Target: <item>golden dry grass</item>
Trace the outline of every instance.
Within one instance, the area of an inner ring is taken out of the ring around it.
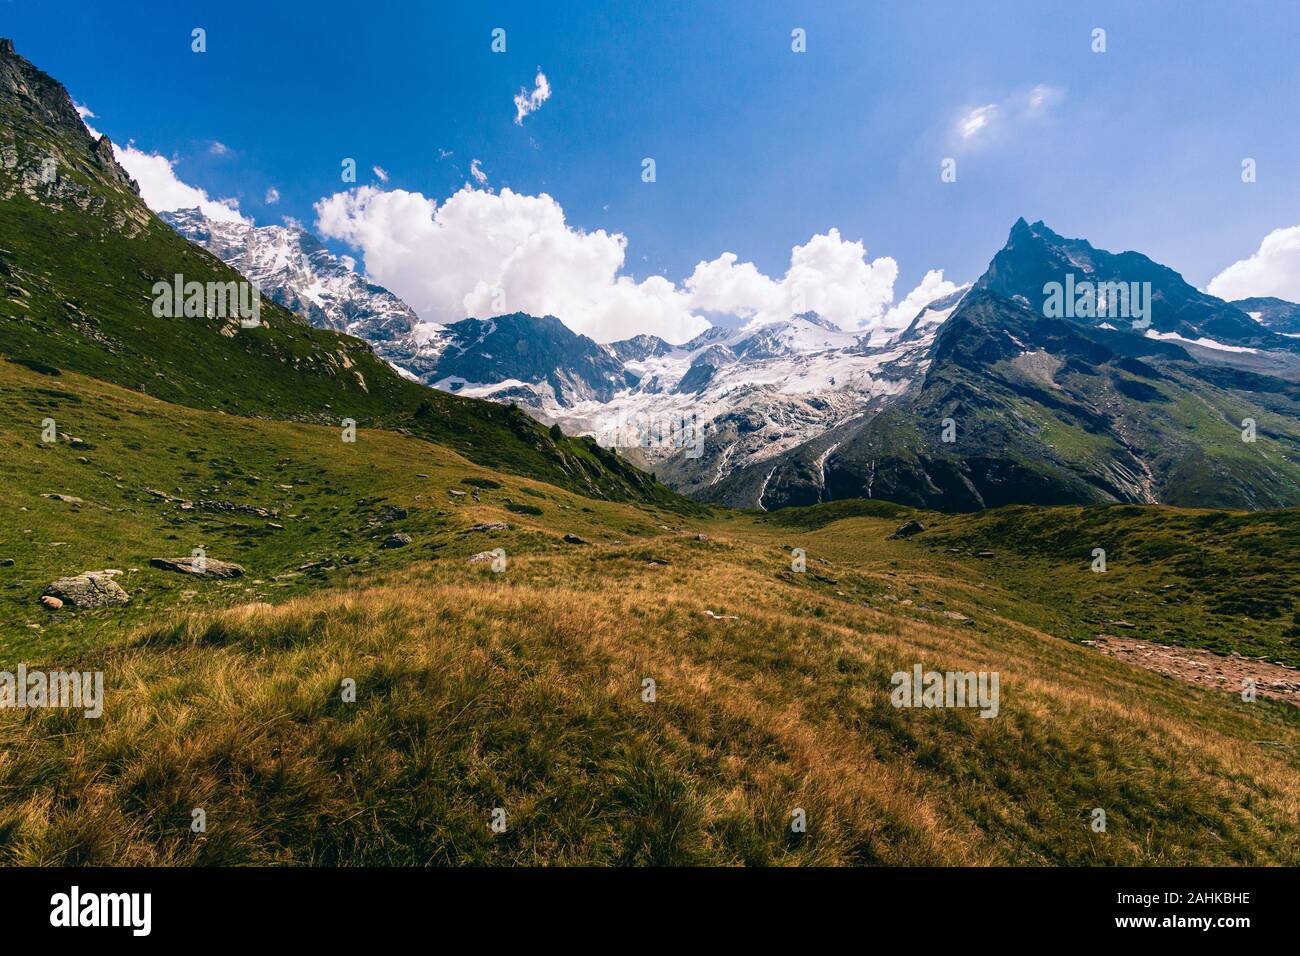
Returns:
[[[1297,723],[1281,704],[1251,704],[1163,680],[1012,620],[988,583],[894,560],[814,562],[795,575],[772,533],[729,520],[705,542],[686,535],[513,557],[504,575],[453,558],[381,572],[359,587],[296,598],[278,607],[208,612],[145,631],[129,643],[86,658],[105,669],[109,705],[99,722],[50,711],[0,714],[0,855],[8,863],[321,864],[1089,864],[1296,863]],[[1002,712],[986,721],[970,710],[897,710],[889,704],[890,675],[918,663],[936,670],[998,670]],[[900,601],[915,593],[978,619],[974,628]],[[207,812],[207,833],[190,832],[192,808]],[[1107,833],[1088,826],[1095,806],[1107,810]],[[357,703],[339,699],[345,677],[357,681]],[[508,813],[505,833],[488,828],[495,807]],[[807,833],[790,830],[795,808],[807,812]],[[642,701],[643,679],[656,681],[656,701]]]

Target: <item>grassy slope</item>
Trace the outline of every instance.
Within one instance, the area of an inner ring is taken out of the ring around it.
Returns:
[[[18,163],[12,170],[0,166],[0,355],[40,368],[70,369],[177,404],[246,416],[336,424],[349,417],[363,426],[404,429],[452,448],[482,464],[600,497],[653,501],[680,508],[691,507],[654,480],[588,440],[550,437],[545,429],[516,409],[449,395],[402,379],[359,339],[310,327],[268,300],[262,300],[261,327],[247,330],[219,318],[159,318],[152,315],[153,285],[181,273],[187,281],[235,282],[242,277],[215,257],[180,237],[96,162],[85,130],[56,128],[27,114],[19,103],[0,100],[0,148],[14,148]],[[59,177],[54,183],[38,183],[35,171],[46,156],[57,156]]]
[[[245,420],[172,406],[64,375],[81,395],[90,450],[61,446],[33,454],[30,437],[4,434],[5,493],[34,530],[30,540],[0,542],[19,562],[3,571],[6,614],[42,622],[43,628],[4,627],[4,660],[105,670],[109,705],[102,721],[44,710],[0,714],[0,860],[13,863],[581,863],[1296,863],[1299,721],[1295,708],[1179,685],[1060,639],[1048,596],[1027,595],[1003,561],[932,553],[925,536],[975,534],[978,516],[921,516],[946,523],[909,542],[886,540],[907,510],[882,503],[844,503],[762,517],[722,512],[689,520],[648,507],[587,500],[536,482],[489,473],[423,441],[372,431],[344,450],[333,429]],[[926,668],[1000,671],[1003,713],[988,721],[969,711],[896,710],[888,704],[889,675],[921,662]],[[143,589],[126,609],[73,614],[54,624],[32,603],[39,584],[79,552],[87,566],[139,567],[130,584]],[[191,515],[141,496],[144,464],[152,487],[281,507],[284,531],[269,533],[255,520]],[[250,577],[211,583],[145,569],[157,551],[182,552],[199,535],[213,556],[242,560]],[[341,552],[360,559],[349,568],[276,581],[274,573]],[[507,548],[510,568],[500,575],[463,558],[495,545]],[[461,504],[446,493],[472,476],[503,484]],[[38,496],[47,486],[87,499],[79,511]],[[392,529],[412,534],[411,547],[385,552],[377,542]],[[808,574],[792,574],[784,546],[808,548]],[[385,504],[409,508],[408,518],[368,528]],[[465,534],[473,521],[509,520],[510,532]],[[493,807],[507,808],[509,831],[494,836],[486,824]],[[809,833],[796,837],[787,826],[793,807],[808,811]],[[191,808],[208,811],[207,835],[189,832]],[[1092,833],[1088,813],[1106,808],[1109,832]],[[357,704],[339,701],[342,678],[357,680]],[[644,677],[658,682],[655,704],[639,699]],[[540,516],[507,510],[505,498],[540,507]],[[274,608],[216,610],[265,598]],[[592,540],[587,547],[561,543],[568,530]],[[178,618],[175,607],[210,605]]]
[[[505,520],[522,529],[540,526],[535,516],[508,508],[540,507],[548,520],[582,535],[627,527],[651,528],[678,515],[654,507],[606,513],[598,526],[592,500],[534,480],[483,469],[447,447],[392,432],[360,429],[355,443],[343,443],[340,430],[329,426],[247,419],[170,404],[72,373],[49,377],[0,360],[0,401],[10,412],[0,423],[0,559],[13,558],[14,567],[0,568],[0,646],[9,653],[48,652],[99,642],[145,620],[170,617],[176,605],[260,600],[346,579],[350,574],[442,553],[461,555],[491,547],[490,536],[461,534],[478,521]],[[37,602],[42,589],[57,577],[109,567],[127,572],[119,581],[135,595],[128,607],[50,616]],[[244,564],[249,575],[229,582],[205,582],[148,567],[149,558],[187,556],[199,546],[211,557]],[[272,511],[274,516],[183,509],[152,494],[148,488],[191,501],[211,500]],[[382,539],[399,530],[414,537],[408,553],[380,548]],[[60,442],[42,444],[40,423],[48,414],[59,422]],[[496,489],[474,489],[462,481],[478,477],[500,484]],[[84,500],[71,505],[41,496],[60,493]],[[335,567],[297,572],[302,565],[322,561]],[[392,518],[390,508],[406,509],[406,517]],[[451,487],[468,493],[463,499],[450,495]]]

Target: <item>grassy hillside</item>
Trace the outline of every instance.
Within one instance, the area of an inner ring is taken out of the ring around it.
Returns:
[[[348,417],[363,427],[402,428],[454,449],[480,463],[516,474],[536,477],[592,496],[660,502],[682,508],[690,507],[650,477],[588,441],[550,437],[546,430],[513,408],[453,396],[404,380],[357,338],[310,327],[270,300],[261,300],[260,327],[243,328],[231,317],[160,318],[153,315],[154,283],[182,275],[185,281],[232,283],[242,278],[214,256],[181,238],[146,207],[112,157],[110,144],[90,137],[62,86],[21,58],[0,47],[0,354],[33,369],[76,371],[175,404],[236,415],[339,425]],[[43,176],[46,161],[53,161],[54,177]]]
[[[1072,640],[1091,640],[1104,632],[1125,633],[1154,642],[1262,658],[1300,667],[1300,509],[1259,513],[1127,505],[1041,507],[1011,506],[963,516],[916,511],[889,502],[852,499],[814,507],[785,509],[762,517],[764,526],[814,531],[839,520],[837,537],[852,542],[855,527],[875,527],[848,519],[868,517],[921,520],[927,529],[906,542],[907,551],[937,569],[974,566],[1014,596],[1002,611]],[[1097,547],[1105,551],[1105,572],[1092,570]],[[1134,626],[1115,628],[1117,620]]]
[[[263,600],[346,579],[358,572],[444,552],[461,556],[491,547],[491,535],[464,533],[475,523],[507,520],[531,546],[559,546],[552,532],[535,538],[526,531],[539,526],[537,509],[546,522],[584,536],[681,520],[673,511],[651,507],[599,512],[594,500],[524,477],[483,469],[450,448],[396,432],[362,429],[350,444],[335,427],[242,418],[174,405],[71,373],[48,375],[0,360],[0,400],[10,412],[0,422],[0,560],[14,560],[13,567],[0,567],[0,646],[9,654],[52,651],[102,642],[145,620],[169,617],[176,606]],[[133,601],[125,607],[51,615],[37,603],[43,588],[59,576],[106,568],[118,569]],[[214,559],[235,561],[248,569],[245,578],[205,582],[148,567],[151,558],[188,556],[196,547]],[[406,549],[384,549],[383,539],[399,531],[413,537]],[[54,417],[60,440],[43,443],[42,420]],[[80,500],[71,502],[45,497],[56,494]]]
[[[107,710],[98,721],[59,711],[0,712],[0,861],[8,863],[824,863],[1297,863],[1300,711],[1286,703],[1200,689],[1112,660],[1073,642],[1060,592],[1025,587],[1045,569],[1064,580],[1075,556],[1071,545],[1015,561],[1016,526],[1046,541],[1051,527],[1089,527],[1093,511],[1048,509],[974,516],[920,515],[933,527],[910,541],[887,537],[911,512],[882,502],[848,502],[763,516],[721,511],[688,519],[653,507],[598,501],[475,466],[449,451],[401,434],[364,431],[347,447],[332,428],[242,419],[174,406],[67,374],[54,379],[1,363],[15,392],[62,389],[81,442],[36,449],[33,425],[3,433],[3,570],[3,660],[105,671]],[[890,675],[920,662],[926,669],[999,671],[1001,714],[986,721],[970,710],[897,710],[889,704]],[[35,603],[42,585],[58,573],[121,567],[133,600],[124,608],[49,613]],[[1145,540],[1200,541],[1178,511],[1113,508],[1094,511]],[[147,567],[148,557],[185,555],[194,542],[249,571],[234,581],[197,580]],[[276,516],[186,510],[143,489],[178,497],[276,509]],[[1242,541],[1268,537],[1268,516],[1226,515]],[[466,557],[496,546],[508,552],[503,574]],[[807,572],[793,573],[787,547],[807,549]],[[1168,578],[1191,590],[1187,566],[1174,561]],[[207,833],[190,832],[193,807],[206,809]],[[507,832],[488,829],[493,808],[507,810]],[[1090,830],[1094,807],[1107,810],[1107,833]],[[807,812],[807,834],[790,832],[794,809]],[[413,538],[403,549],[380,546],[396,530]],[[357,681],[356,703],[340,700],[343,679]],[[507,521],[506,531],[470,531],[485,521]],[[45,492],[80,496],[81,505],[40,497]],[[656,681],[656,701],[642,701],[644,679]],[[971,553],[996,540],[995,558]]]
[[[1012,597],[973,566],[939,567],[910,543],[885,541],[894,519],[856,518],[802,534],[756,528],[746,518],[721,518],[681,534],[640,528],[621,543],[523,548],[501,575],[456,556],[377,570],[362,581],[278,603],[159,622],[76,660],[106,670],[108,710],[98,722],[51,711],[0,715],[0,741],[9,757],[0,767],[0,859],[13,863],[426,863],[1073,864],[1296,863],[1300,723],[1291,705],[1193,689],[1111,660],[1005,614]],[[1001,713],[986,721],[970,710],[898,710],[889,704],[890,674],[919,664],[942,670],[997,670],[1001,677]],[[789,571],[786,541],[809,548],[808,572]],[[207,833],[189,830],[194,807],[207,811]],[[1105,834],[1088,826],[1096,807],[1107,810]],[[508,815],[504,834],[488,828],[497,807]],[[346,678],[357,681],[355,704],[339,697]],[[807,814],[806,834],[789,829],[797,808]],[[657,684],[654,703],[641,698],[646,677]]]

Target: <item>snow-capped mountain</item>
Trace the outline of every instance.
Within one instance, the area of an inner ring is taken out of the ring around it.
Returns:
[[[367,281],[327,249],[314,235],[299,225],[265,226],[211,220],[196,208],[160,213],[160,217],[186,238],[204,248],[240,272],[272,300],[298,314],[314,326],[344,332],[369,342],[377,354],[409,377],[422,380],[431,371],[440,350],[427,348],[427,343],[438,336],[443,326],[422,322],[415,312],[393,293]]]
[[[569,330],[558,317],[517,314],[468,319],[445,326],[424,322],[394,294],[365,280],[307,231],[294,225],[264,227],[208,220],[197,209],[162,214],[177,231],[243,273],[267,295],[317,326],[343,331],[370,342],[376,353],[412,378],[457,394],[514,404],[572,434],[589,434],[659,474],[664,481],[687,493],[705,490],[734,471],[798,446],[849,419],[879,410],[923,375],[935,333],[960,298],[960,293],[923,311],[909,327],[895,336],[843,331],[811,311],[784,321],[735,329],[713,327],[680,347],[648,334],[604,345]]]

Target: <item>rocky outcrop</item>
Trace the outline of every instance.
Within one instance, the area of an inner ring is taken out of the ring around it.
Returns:
[[[63,604],[85,609],[127,604],[130,596],[112,579],[123,572],[113,569],[84,572],[78,575],[58,579],[48,586],[42,594],[60,600]]]
[[[245,572],[244,568],[238,564],[209,558],[195,557],[184,557],[180,558],[155,558],[150,560],[150,565],[155,568],[201,577],[218,578],[234,578],[242,576]]]

